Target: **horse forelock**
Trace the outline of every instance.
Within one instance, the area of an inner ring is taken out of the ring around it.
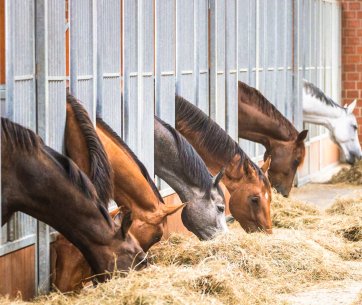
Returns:
[[[183,171],[186,176],[194,183],[199,187],[201,191],[210,192],[212,187],[212,177],[207,168],[204,162],[189,142],[178,132],[171,126],[157,117],[155,115],[155,119],[165,128],[169,131],[174,140],[176,144],[178,153],[182,166]]]
[[[280,127],[285,127],[292,138],[298,135],[298,132],[293,125],[274,105],[258,90],[240,81],[238,83],[239,92],[244,96],[241,98],[241,102],[249,104],[256,108],[264,114],[276,121],[277,121]]]
[[[208,152],[224,162],[225,165],[231,162],[235,155],[238,154],[240,158],[238,166],[242,168],[246,175],[250,175],[253,171],[259,179],[266,185],[270,182],[269,181],[259,167],[253,162],[233,139],[215,122],[206,115],[203,111],[180,96],[176,96],[176,124],[181,128],[187,128],[187,130],[198,134],[198,139],[200,143]],[[186,126],[181,126],[182,121]]]
[[[68,93],[67,98],[67,102],[71,107],[74,113],[75,117],[84,136],[86,143],[90,160],[89,159],[90,169],[90,178],[96,188],[99,198],[106,207],[108,203],[113,196],[113,190],[112,169],[103,145],[96,132],[94,126],[89,117],[87,112],[78,100]]]
[[[146,168],[143,164],[129,147],[121,138],[103,119],[97,116],[96,120],[97,124],[99,124],[114,140],[120,147],[126,150],[126,151],[131,157],[138,167],[141,172],[142,175],[146,180],[152,189],[158,200],[162,203],[164,203],[164,201],[162,197],[153,180],[150,176]]]
[[[332,107],[339,108],[345,110],[345,108],[344,108],[335,102],[329,97],[319,88],[312,83],[305,80],[304,81],[303,87],[306,93],[317,99],[327,105]]]

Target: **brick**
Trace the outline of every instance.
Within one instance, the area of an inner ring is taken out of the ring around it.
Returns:
[[[358,32],[356,32],[358,37],[360,37],[362,34],[362,29],[357,29],[356,31]]]
[[[347,98],[353,98],[353,99],[358,97],[359,93],[359,91],[355,90],[348,90],[347,93]]]
[[[360,2],[353,2],[349,3],[348,7],[350,11],[356,10],[360,10],[361,6]]]
[[[355,72],[351,72],[347,73],[347,80],[350,81],[358,81],[360,77],[360,74]]]
[[[344,29],[343,31],[343,35],[347,37],[355,37],[357,36],[357,32],[356,29],[352,28],[354,29]]]
[[[358,11],[360,12],[357,12],[357,18],[361,20],[362,18],[362,11]]]
[[[346,37],[346,44],[349,45],[358,45],[360,42],[360,37]]]
[[[357,82],[356,85],[356,89],[361,90],[362,92],[362,82]]]
[[[357,13],[354,11],[344,11],[343,14],[343,18],[349,19],[353,19],[357,17]]]
[[[343,47],[343,54],[359,54],[359,52],[357,52],[357,48],[353,46],[347,46]]]
[[[347,61],[345,62],[350,63],[359,63],[361,62],[360,57],[359,55],[350,55],[348,56],[347,57]]]
[[[343,87],[343,88],[347,90],[350,89],[356,89],[356,82],[344,82]]]
[[[360,26],[360,21],[359,19],[355,19],[349,20],[347,18],[346,27],[349,28],[359,28]]]
[[[355,72],[356,70],[356,64],[347,64],[343,65],[342,70],[343,68],[343,72]]]
[[[360,64],[356,64],[356,68],[355,71],[361,73],[362,73],[362,63]]]
[[[355,48],[355,54],[357,54],[362,55],[362,46],[359,46]]]

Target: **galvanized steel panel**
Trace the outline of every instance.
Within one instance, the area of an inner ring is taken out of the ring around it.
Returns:
[[[195,29],[194,26],[194,0],[184,0],[182,1],[177,1],[176,12],[176,51],[176,93],[194,104],[196,103],[195,86],[195,57],[194,34]]]
[[[225,112],[226,116],[225,121],[225,126],[226,130],[231,137],[236,140],[238,139],[238,80],[237,47],[238,24],[237,20],[238,18],[237,0],[225,0],[226,5],[225,26],[225,63],[226,79]]]
[[[96,109],[96,52],[96,43],[97,39],[96,30],[96,4],[95,0],[77,0],[75,1],[69,1],[70,23],[70,59],[71,63],[70,70],[70,85],[71,93],[75,96],[82,102],[93,121],[95,119]]]
[[[202,110],[206,113],[209,113],[209,86],[208,47],[209,42],[208,27],[208,0],[200,0],[195,2],[194,6],[195,38],[195,63],[194,68],[196,81],[195,82],[195,86],[196,105]]]
[[[129,0],[123,2],[123,38],[124,62],[123,66],[124,84],[124,136],[127,143],[140,159],[144,163],[151,175],[153,175],[153,105],[154,105],[152,84],[153,76],[153,24],[153,0],[143,0],[133,1]]]
[[[122,109],[121,86],[121,0],[101,0],[97,2],[97,91],[97,114],[105,120],[109,126],[120,135],[122,135]]]
[[[35,27],[34,20],[35,6],[33,0],[19,1],[21,0],[9,1],[5,2],[6,16],[6,98],[5,107],[6,111],[5,116],[18,123],[24,126],[35,130],[36,126],[35,67]],[[36,222],[33,218],[21,213],[16,213],[8,223],[0,229],[0,245],[5,244],[9,241],[13,241],[23,237],[35,234],[35,228]]]
[[[155,20],[156,30],[155,42],[156,44],[156,75],[155,79],[156,113],[163,120],[173,126],[175,125],[175,85],[176,77],[175,73],[176,57],[175,59],[176,51],[176,2],[167,0],[158,0],[156,3],[156,22]]]

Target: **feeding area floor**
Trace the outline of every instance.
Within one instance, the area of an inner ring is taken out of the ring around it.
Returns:
[[[230,232],[211,241],[201,242],[195,238],[174,234],[167,240],[161,242],[149,252],[151,266],[139,272],[131,272],[127,277],[116,273],[111,281],[97,286],[83,289],[80,293],[62,294],[57,292],[35,299],[31,304],[225,304],[319,304],[345,304],[352,305],[362,304],[362,199],[356,186],[351,188],[347,185],[311,185],[304,187],[311,194],[318,193],[323,187],[327,190],[320,197],[326,197],[333,188],[341,189],[346,188],[353,196],[348,199],[331,198],[334,204],[325,210],[296,199],[298,191],[289,199],[274,193],[272,205],[274,232],[271,236],[261,233],[246,234],[236,222],[230,225]],[[10,300],[2,298],[0,304],[30,304],[19,300]]]

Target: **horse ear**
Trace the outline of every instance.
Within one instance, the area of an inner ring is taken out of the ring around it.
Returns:
[[[216,186],[217,186],[223,177],[225,172],[225,167],[223,167],[217,175],[213,177],[213,185]]]
[[[352,103],[347,106],[347,112],[348,114],[352,114],[355,108],[357,103],[357,99],[355,99]]]
[[[127,234],[132,224],[132,217],[131,212],[127,212],[124,216],[122,220],[121,227],[119,230],[119,231],[121,234],[122,239],[125,240]]]
[[[304,141],[306,139],[308,132],[308,130],[304,130],[298,134],[297,141],[300,142]]]
[[[186,204],[187,203],[182,203],[180,204],[168,204],[162,205],[162,211],[165,217],[174,213],[185,206]]]
[[[268,170],[270,167],[271,161],[271,157],[270,154],[262,166],[261,169],[264,173],[265,174]]]

